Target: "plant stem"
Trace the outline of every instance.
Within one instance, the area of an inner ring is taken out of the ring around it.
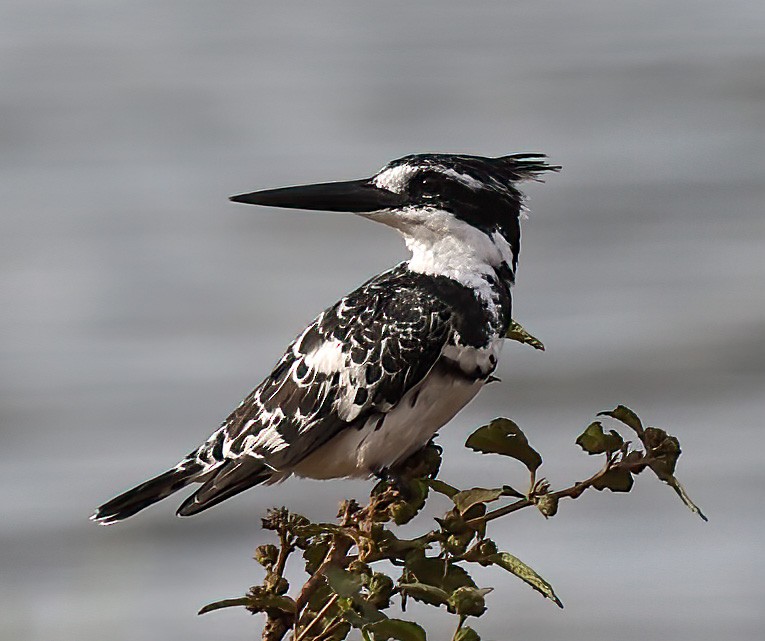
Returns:
[[[462,628],[466,619],[466,616],[462,615],[460,615],[458,623],[452,638],[452,641],[456,639],[457,635]]]
[[[298,636],[295,639],[295,641],[301,641],[314,626],[314,625],[320,621],[327,612],[335,603],[339,599],[339,594],[333,594],[332,596],[307,626],[305,626]]]
[[[331,637],[331,634],[336,630],[339,625],[342,625],[343,621],[339,619],[336,615],[328,624],[322,632],[316,637],[315,636],[315,641],[319,641],[320,639],[325,638]]]
[[[624,469],[637,474],[636,470],[641,470],[653,461],[652,457],[644,456],[637,461],[628,462],[622,461],[615,463],[613,459],[609,457],[603,467],[592,476],[583,481],[576,482],[571,486],[562,490],[549,493],[557,498],[567,498],[576,499],[607,473],[612,470]],[[467,525],[475,527],[535,504],[531,499],[523,499],[491,511],[482,516],[466,521]]]
[[[523,499],[511,504],[494,510],[489,512],[483,516],[472,519],[465,523],[473,528],[487,522],[527,507],[534,504],[528,499]]]
[[[308,580],[304,585],[296,601],[298,617],[312,595],[324,580],[324,572],[330,567],[334,565],[341,567],[345,567],[346,563],[346,556],[353,544],[353,540],[342,537],[336,535],[334,542],[324,561],[319,568]]]

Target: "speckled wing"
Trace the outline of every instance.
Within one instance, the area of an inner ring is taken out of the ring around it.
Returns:
[[[321,314],[289,347],[268,378],[247,397],[195,456],[217,470],[206,484],[208,490],[216,485],[222,492],[234,479],[239,484],[245,479],[236,477],[267,468],[270,474],[289,471],[298,462],[345,429],[352,429],[372,413],[385,413],[395,406],[408,390],[417,385],[435,365],[452,335],[452,313],[444,302],[421,288],[402,270],[392,270],[367,283]],[[229,479],[229,483],[221,483],[222,477]]]

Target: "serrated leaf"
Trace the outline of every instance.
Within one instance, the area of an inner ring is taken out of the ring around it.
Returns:
[[[486,560],[501,567],[510,572],[525,582],[541,594],[555,603],[561,608],[563,608],[563,604],[554,592],[553,587],[529,566],[516,557],[506,552],[499,553],[487,556]]]
[[[525,330],[520,324],[513,320],[511,321],[506,334],[506,338],[520,343],[529,345],[535,349],[542,351],[545,350],[544,344],[538,339]]]
[[[576,444],[589,454],[599,454],[618,451],[622,446],[624,442],[621,436],[614,430],[610,430],[608,434],[604,433],[602,425],[598,420],[589,425],[581,435],[576,439]]]
[[[305,561],[305,571],[309,574],[313,574],[320,566],[324,560],[331,546],[331,542],[328,537],[320,537],[316,538],[308,545],[305,548],[302,555]]]
[[[426,641],[426,634],[423,628],[416,623],[397,619],[385,619],[365,626],[362,630],[362,634],[366,633],[372,641],[387,641],[391,639],[398,641]]]
[[[250,599],[247,597],[240,597],[238,598],[225,599],[213,603],[207,604],[198,611],[198,615],[205,614],[220,609],[232,607],[247,607],[250,603]]]
[[[494,501],[505,494],[502,488],[474,488],[461,491],[454,495],[452,499],[459,512],[464,515],[469,509],[475,505]]]
[[[627,470],[616,468],[612,468],[593,483],[593,487],[600,491],[607,489],[613,492],[629,492],[633,485],[634,481],[631,473]]]
[[[644,430],[641,439],[646,447],[648,457],[655,459],[647,465],[656,475],[659,479],[670,485],[687,507],[705,521],[709,520],[690,498],[682,485],[674,475],[675,468],[681,452],[679,441],[676,437],[667,434],[663,429],[649,427]]]
[[[677,438],[669,435],[664,430],[657,428],[649,427],[644,430],[643,442],[649,451],[650,456],[658,460],[648,464],[651,468],[662,481],[674,474],[675,468],[681,452],[679,442]]]
[[[597,416],[608,416],[620,421],[635,431],[638,436],[642,438],[643,430],[643,426],[641,421],[635,412],[623,405],[618,405],[614,410],[601,412]]]
[[[542,458],[537,451],[530,446],[526,437],[518,425],[508,418],[498,418],[493,420],[488,424],[477,429],[466,441],[466,447],[482,453],[495,453],[511,457],[524,463],[531,472],[535,472],[542,463]]]
[[[440,588],[422,583],[417,582],[413,583],[407,583],[399,584],[400,591],[417,600],[430,604],[438,606],[447,603],[450,595],[444,590]]]
[[[424,482],[434,491],[444,495],[451,498],[460,491],[456,488],[438,479],[423,479]]]
[[[324,573],[329,589],[340,597],[337,602],[339,608],[343,614],[343,618],[354,627],[360,628],[368,624],[386,618],[369,599],[362,595],[361,590],[364,580],[360,575],[349,572],[338,567],[331,567]]]
[[[362,629],[367,625],[385,619],[385,615],[362,596],[358,595],[354,597],[339,598],[337,602],[338,608],[343,620],[349,623],[353,628]]]
[[[464,626],[456,632],[453,638],[454,641],[481,641],[479,635],[475,631],[475,630],[468,626]]]
[[[455,564],[439,558],[425,557],[416,557],[406,561],[406,573],[415,580],[407,579],[406,583],[422,583],[439,588],[450,594],[459,587],[469,586],[473,588],[477,587],[473,580],[465,569]]]
[[[638,434],[647,451],[647,457],[653,459],[648,465],[658,478],[666,483],[672,488],[687,507],[704,521],[708,521],[707,517],[689,496],[683,486],[674,475],[675,470],[681,451],[679,440],[662,429],[653,427],[642,428],[641,423]],[[621,406],[617,407],[629,412],[626,407]]]
[[[362,586],[362,577],[335,566],[330,566],[324,573],[328,584],[334,593],[338,594],[341,597],[352,597],[359,594]]]

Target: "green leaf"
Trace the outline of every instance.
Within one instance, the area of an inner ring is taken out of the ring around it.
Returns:
[[[502,488],[494,488],[490,489],[484,488],[472,488],[472,489],[460,491],[452,497],[453,502],[462,515],[474,505],[495,501],[505,494]]]
[[[508,418],[498,418],[474,431],[466,441],[466,447],[482,453],[495,453],[511,457],[523,462],[531,472],[536,471],[542,463],[542,459],[538,452],[530,446],[526,437],[518,425]]]
[[[205,614],[220,609],[232,607],[247,607],[250,603],[249,597],[241,597],[237,598],[226,599],[205,605],[204,607],[199,610],[198,615]]]
[[[681,453],[681,449],[677,438],[667,434],[664,430],[652,427],[647,427],[641,438],[648,451],[648,457],[656,459],[647,464],[659,479],[670,485],[687,507],[705,521],[708,520],[698,506],[691,500],[683,486],[674,475],[677,462]]]
[[[296,604],[294,600],[289,597],[266,592],[267,593],[254,594],[251,592],[249,596],[250,602],[247,609],[253,612],[259,612],[273,610],[277,610],[286,613],[294,614],[296,611]]]
[[[618,420],[634,430],[640,438],[642,437],[643,431],[643,426],[639,417],[630,409],[623,405],[618,405],[614,410],[601,412],[597,416],[608,416],[617,420]]]
[[[362,577],[335,566],[330,566],[324,573],[328,584],[334,593],[338,594],[341,597],[352,597],[360,593],[362,585]]]
[[[438,479],[424,479],[424,482],[434,491],[444,495],[451,498],[460,491],[456,488]]]
[[[371,610],[367,607],[367,612],[374,613],[374,616],[368,616],[363,607],[365,603],[363,599],[357,598],[356,600],[348,598],[342,598],[338,600],[339,609],[342,614],[343,620],[351,624],[351,626],[357,629],[362,629],[367,625],[381,620],[386,618],[383,614],[373,608]]]
[[[634,475],[640,474],[648,465],[644,461],[647,454],[643,451],[631,451],[622,459],[621,463],[629,466],[630,472]]]
[[[540,512],[545,518],[549,518],[557,514],[559,499],[557,495],[549,493],[540,496],[535,499],[535,505]]]
[[[589,454],[599,454],[618,451],[622,446],[624,442],[621,436],[614,430],[610,430],[608,434],[604,434],[602,425],[598,420],[589,425],[581,435],[576,439],[576,444]]]
[[[367,625],[362,629],[362,634],[367,634],[372,641],[388,641],[390,638],[398,641],[426,641],[426,634],[423,628],[416,623],[397,619],[385,619],[378,622]]]
[[[367,625],[385,619],[385,615],[361,596],[341,598],[337,601],[338,608],[342,615],[343,620],[351,624],[351,626],[358,629],[362,629]]]
[[[515,341],[532,346],[535,349],[543,351],[545,350],[544,344],[538,339],[525,330],[520,324],[513,320],[511,321],[506,334],[506,338]]]
[[[405,583],[399,584],[400,591],[413,598],[420,601],[437,606],[447,603],[450,595],[443,589],[423,583],[416,582],[414,583]]]
[[[515,489],[509,485],[503,485],[503,496],[511,496],[515,498],[523,499],[526,498],[523,494]]]
[[[275,594],[267,591],[261,586],[256,586],[252,588],[247,596],[233,599],[227,599],[206,605],[197,613],[201,615],[218,609],[241,606],[246,608],[252,613],[274,610],[292,614],[296,613],[296,603],[292,598],[285,596]]]
[[[607,489],[613,492],[630,492],[634,482],[632,475],[628,470],[616,468],[612,468],[593,483],[593,487],[600,491]]]
[[[416,517],[419,511],[423,506],[424,504],[417,505],[404,501],[399,501],[399,502],[392,504],[388,507],[388,514],[390,519],[397,525],[403,525],[409,522]]]
[[[479,635],[475,631],[475,630],[468,626],[463,626],[458,630],[454,636],[454,641],[481,641]]]
[[[651,468],[662,481],[674,474],[675,468],[681,452],[678,438],[668,435],[663,429],[649,427],[644,430],[643,442],[649,452],[650,456],[658,460],[649,464]]]
[[[494,589],[492,588],[485,588],[481,589],[469,587],[460,587],[450,596],[448,606],[449,611],[464,617],[468,616],[479,617],[486,611],[485,600],[485,596]]]
[[[305,618],[308,613],[317,614],[333,596],[334,594],[326,582],[323,582],[318,585],[316,589],[311,595],[307,604],[301,614],[301,618]],[[338,602],[342,601],[341,598]]]
[[[453,563],[443,559],[430,557],[415,557],[408,560],[406,564],[406,583],[422,583],[439,588],[449,594],[458,588],[463,586],[476,587],[475,583],[465,569]]]
[[[356,628],[360,628],[370,623],[384,619],[385,615],[381,613],[373,603],[362,595],[361,590],[364,581],[363,577],[333,565],[324,573],[327,583],[332,591],[340,597],[337,602],[339,608],[343,613],[343,618]]]
[[[305,571],[309,574],[315,573],[324,560],[331,546],[331,537],[324,535],[319,535],[312,540],[305,548],[302,555],[305,561]]]
[[[394,589],[394,582],[388,575],[379,572],[375,572],[370,576],[365,578],[364,581],[367,593],[367,599],[376,609],[387,609],[390,605],[390,599]]]
[[[561,608],[563,608],[563,604],[554,592],[553,587],[531,568],[516,557],[506,552],[499,553],[487,556],[486,560],[503,568],[521,579],[541,594],[555,603]]]

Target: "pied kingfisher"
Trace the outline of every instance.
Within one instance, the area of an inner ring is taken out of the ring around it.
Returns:
[[[269,376],[232,412],[209,439],[169,470],[102,505],[91,518],[104,524],[122,520],[194,482],[202,485],[177,509],[180,516],[194,515],[255,485],[275,483],[293,475],[312,478],[365,477],[388,470],[423,446],[477,394],[493,373],[511,317],[511,291],[518,261],[523,198],[515,184],[560,168],[547,164],[542,154],[517,154],[494,158],[465,155],[417,154],[394,160],[369,179],[264,190],[232,197],[233,202],[288,208],[350,212],[397,229],[412,254],[410,259],[378,275],[321,313],[290,345]]]

